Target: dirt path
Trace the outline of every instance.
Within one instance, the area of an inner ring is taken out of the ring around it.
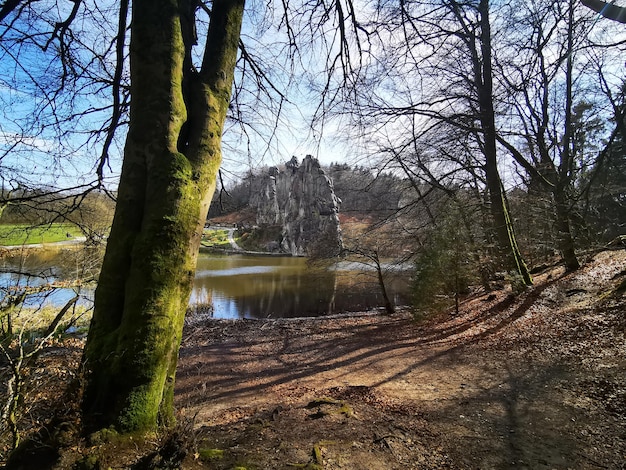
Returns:
[[[163,459],[184,457],[181,469],[246,470],[299,469],[401,470],[412,469],[626,469],[626,295],[614,289],[626,279],[626,250],[599,253],[578,272],[566,275],[558,268],[536,277],[536,285],[516,298],[505,290],[466,299],[458,315],[445,314],[418,324],[407,311],[391,316],[366,314],[319,319],[275,320],[206,320],[191,317],[185,329],[180,358],[175,399],[180,415],[178,431],[162,439],[136,441],[121,448],[115,443],[93,443],[80,438],[75,387],[66,390],[78,370],[84,339],[57,338],[39,357],[27,378],[29,385],[19,422],[24,437],[51,432],[56,446],[40,446],[35,438],[34,456],[43,451],[45,459],[16,468],[110,468],[115,469],[180,468],[176,466],[148,466],[158,447]],[[8,453],[9,433],[0,440],[0,465]],[[84,456],[97,456],[100,467],[86,465]],[[58,462],[46,455],[58,453]]]
[[[390,317],[367,315],[326,319],[258,321],[211,321],[186,329],[177,379],[177,403],[184,416],[196,418],[198,447],[224,450],[222,457],[207,464],[202,458],[188,462],[189,467],[227,469],[239,466],[262,469],[304,468],[347,469],[490,468],[567,469],[626,468],[626,324],[623,295],[606,295],[626,274],[626,251],[603,252],[579,272],[567,275],[558,270],[538,276],[536,286],[516,299],[504,291],[466,301],[459,316],[446,315],[417,326],[406,312]]]

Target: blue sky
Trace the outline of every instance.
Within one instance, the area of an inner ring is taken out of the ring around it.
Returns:
[[[59,11],[55,0],[42,0],[32,5],[38,14],[44,11],[44,22],[34,22],[28,17],[13,24],[15,31],[0,29],[0,104],[3,116],[0,122],[0,165],[4,179],[9,179],[14,172],[30,184],[74,185],[94,178],[94,166],[101,150],[103,135],[88,134],[89,129],[100,129],[111,115],[109,110],[95,111],[110,104],[110,89],[89,81],[93,78],[111,79],[114,67],[112,44],[114,39],[116,21],[114,3],[84,2],[91,12],[74,23],[75,37],[72,53],[79,65],[85,67],[87,78],[79,80],[72,89],[52,106],[47,102],[63,72],[60,62],[55,59],[57,41],[53,41],[45,52],[43,47],[50,36],[51,25],[67,17],[71,2],[58,4],[67,10]],[[279,48],[284,39],[284,27],[280,31],[275,27],[282,11],[262,1],[250,0],[247,5],[243,36],[243,41],[250,53],[267,66],[265,70],[273,84],[286,94],[288,101],[283,103],[279,120],[275,122],[272,113],[277,107],[266,98],[256,101],[254,82],[246,84],[248,91],[243,94],[243,109],[249,112],[251,126],[243,130],[233,122],[228,123],[224,139],[224,175],[243,175],[248,168],[281,163],[296,155],[299,159],[310,153],[325,163],[347,159],[348,152],[355,152],[342,139],[346,134],[338,121],[327,122],[313,130],[310,126],[314,112],[320,102],[311,84],[320,72],[314,68],[324,65],[318,60],[320,51],[302,47],[298,58],[293,63]],[[113,180],[119,171],[124,137],[123,127],[118,133],[116,145],[111,149],[110,176]],[[32,41],[17,42],[22,31],[34,33]],[[86,49],[92,49],[105,56],[104,60],[92,60]],[[200,13],[198,27],[200,33],[205,20]],[[67,119],[67,123],[51,124],[55,119]],[[305,69],[293,74],[294,64]],[[89,115],[80,117],[84,111],[90,111]],[[333,48],[332,40],[326,47]]]
[[[392,122],[379,123],[379,134],[371,133],[372,140],[354,138],[348,117],[315,121],[315,129],[311,128],[313,117],[320,103],[320,90],[325,81],[325,72],[330,67],[327,58],[337,52],[337,28],[332,19],[313,31],[310,20],[320,21],[316,15],[294,17],[292,26],[301,43],[295,56],[285,49],[286,31],[284,24],[279,28],[282,12],[280,3],[267,3],[261,0],[248,0],[243,33],[243,41],[246,47],[262,64],[271,82],[287,95],[278,122],[273,118],[278,102],[276,93],[271,96],[255,95],[258,90],[255,83],[247,82],[242,102],[250,126],[243,129],[232,121],[228,123],[224,138],[224,166],[226,178],[240,176],[251,167],[280,164],[294,155],[301,159],[308,154],[316,155],[323,164],[340,161],[352,164],[367,165],[376,137],[391,143],[404,132]],[[95,177],[94,168],[101,150],[102,135],[96,137],[88,130],[102,127],[110,115],[110,110],[102,109],[110,103],[110,90],[86,79],[78,82],[75,88],[52,107],[46,105],[46,95],[54,92],[54,85],[61,71],[60,62],[52,60],[55,42],[44,52],[41,47],[49,37],[50,25],[66,17],[68,12],[55,10],[56,0],[42,0],[32,5],[46,10],[47,23],[39,28],[25,22],[16,24],[23,30],[41,33],[33,38],[40,47],[29,47],[29,43],[12,42],[10,35],[4,33],[0,42],[0,102],[2,117],[0,121],[0,167],[5,180],[14,171],[33,184],[75,185],[88,182]],[[83,28],[75,36],[74,56],[92,78],[110,78],[114,65],[111,48],[115,32],[115,3],[101,3],[85,0],[92,12],[78,23]],[[119,171],[124,138],[123,128],[111,150],[111,168],[108,174],[113,181]],[[45,127],[40,125],[55,116],[69,118],[68,125]],[[92,61],[83,46],[101,52],[109,50],[103,61]],[[358,6],[362,21],[367,21],[371,5],[364,0]],[[383,99],[402,99],[401,95],[391,95],[382,82],[377,91]],[[599,20],[593,31],[616,31],[613,26]],[[615,78],[620,80],[624,68],[622,62],[616,66]],[[309,45],[305,40],[310,35],[317,37],[316,45]],[[197,26],[200,32],[206,18],[201,17]],[[90,115],[80,117],[80,111],[91,110]],[[338,78],[336,74],[330,83],[336,87]],[[407,93],[420,92],[417,88],[409,88]],[[71,2],[61,3],[68,9]]]

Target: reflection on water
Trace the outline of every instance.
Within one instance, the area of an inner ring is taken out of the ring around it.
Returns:
[[[201,253],[198,262],[196,277],[189,305],[197,311],[209,311],[214,318],[273,318],[328,315],[341,312],[365,310],[384,305],[374,272],[356,270],[357,266],[334,265],[330,267],[309,267],[305,258],[249,256],[242,255],[220,256]],[[19,284],[33,286],[49,283],[59,280],[70,280],[78,278],[79,261],[68,262],[67,252],[45,253],[32,252],[27,260],[3,258],[0,276],[0,297],[7,286]],[[407,304],[408,272],[396,272],[387,279],[389,293],[397,304]],[[54,305],[63,305],[76,294],[75,289],[66,288],[44,293],[29,300],[29,304],[34,305],[42,302]],[[93,289],[81,289],[80,294],[89,302],[93,297]],[[34,273],[39,276],[26,276],[19,271]]]
[[[380,306],[383,302],[373,272],[349,271],[307,266],[307,259],[288,257],[260,257],[237,255],[220,257],[201,253],[190,305],[206,305],[212,307],[214,318],[276,318],[325,315],[348,311],[358,311]],[[388,279],[389,289],[399,305],[407,302],[407,273],[396,273],[395,278]]]
[[[93,283],[86,286],[81,286],[76,281],[95,278],[99,272],[100,260],[103,254],[98,249],[86,248],[78,245],[61,249],[55,248],[48,248],[40,250],[17,250],[6,253],[0,260],[0,302],[3,302],[7,295],[15,295],[21,292],[28,292],[23,304],[27,307],[39,307],[47,305],[62,306],[77,295],[79,296],[78,304],[88,306],[92,305],[94,290]]]

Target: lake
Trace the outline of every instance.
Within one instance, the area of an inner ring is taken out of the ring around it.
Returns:
[[[284,318],[327,315],[345,312],[369,310],[384,305],[374,271],[356,263],[338,263],[310,266],[306,258],[274,256],[222,255],[200,253],[194,285],[190,301],[191,315],[210,316],[214,318],[235,319]],[[78,261],[68,262],[67,249],[55,256],[46,250],[46,254],[33,251],[26,259],[18,260],[5,258],[0,276],[0,287],[28,282],[30,286],[75,277]],[[396,305],[408,304],[409,271],[396,271],[388,274],[386,282],[389,295]],[[62,305],[76,294],[69,288],[59,288],[54,292],[31,298],[29,304],[34,305],[42,301],[54,305]],[[27,271],[47,274],[46,279],[21,277],[14,273],[21,263]],[[93,296],[93,289],[82,288],[83,302],[89,302]]]

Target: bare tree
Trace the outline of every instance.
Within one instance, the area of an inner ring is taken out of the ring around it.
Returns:
[[[497,143],[496,112],[496,89],[494,84],[493,57],[494,41],[491,29],[491,5],[485,0],[476,3],[452,1],[414,2],[403,2],[397,7],[390,5],[372,27],[381,39],[378,50],[380,66],[370,67],[379,79],[366,83],[359,98],[357,111],[361,126],[369,127],[371,134],[394,133],[398,136],[393,146],[411,151],[400,151],[400,167],[403,156],[416,154],[411,148],[413,140],[435,136],[442,142],[452,128],[456,141],[473,141],[474,157],[467,168],[473,173],[479,166],[482,182],[487,192],[497,249],[504,267],[518,273],[530,285],[532,280],[517,244],[498,166],[498,157],[501,151]],[[455,145],[451,136],[448,140],[453,146],[441,150],[450,163],[443,171],[447,172],[460,163],[452,149]],[[426,168],[417,168],[421,173]]]
[[[83,0],[56,4],[56,8],[37,11],[38,1],[5,1],[0,8],[2,59],[12,58],[16,72],[10,88],[15,89],[24,76],[40,99],[27,114],[34,117],[13,122],[24,137],[18,145],[3,150],[5,169],[16,152],[32,139],[54,137],[59,145],[52,162],[62,168],[77,150],[99,148],[98,159],[93,165],[95,176],[87,188],[101,187],[116,146],[118,129],[128,130],[115,214],[95,300],[95,311],[85,351],[86,388],[83,403],[86,427],[95,430],[113,425],[121,431],[144,431],[172,422],[172,402],[177,355],[202,228],[222,158],[222,138],[233,95],[232,122],[246,134],[251,116],[276,129],[281,108],[288,102],[280,87],[290,83],[276,81],[281,72],[271,72],[271,59],[266,62],[240,34],[244,0],[216,0],[211,3],[193,0],[132,2],[132,21],[128,21],[130,3],[126,0],[105,6]],[[322,90],[321,109],[334,99],[332,88],[355,67],[359,47],[353,48],[348,39],[351,31],[357,31],[356,11],[350,0],[294,6],[285,2],[277,4],[281,25],[272,28],[288,38],[282,45],[290,61],[279,64],[295,67],[301,59],[321,56],[308,45],[314,40],[323,46],[329,86]],[[25,66],[26,59],[36,59],[38,54],[55,73],[54,80]],[[10,179],[3,170],[5,187],[23,188],[25,176],[16,171]],[[247,107],[253,97],[273,106],[271,114]],[[89,137],[78,144],[65,138],[72,129]],[[30,56],[19,54],[28,43]],[[4,207],[17,201],[12,199],[3,202]],[[124,63],[130,60],[130,77]],[[15,108],[18,100],[6,101]],[[234,80],[237,63],[239,80]],[[12,198],[16,192],[2,192]]]
[[[572,225],[580,195],[587,189],[578,187],[581,175],[593,166],[594,146],[580,144],[583,130],[591,131],[589,114],[581,114],[586,102],[606,116],[607,100],[599,97],[595,68],[609,70],[612,63],[606,42],[599,41],[600,35],[593,32],[595,24],[589,14],[576,8],[577,2],[567,1],[544,3],[513,2],[503,3],[442,1],[408,2],[382,7],[369,26],[380,40],[373,49],[367,72],[373,78],[364,80],[362,90],[353,108],[346,106],[344,113],[354,112],[355,124],[365,131],[362,135],[378,155],[412,177],[433,181],[453,175],[466,175],[487,191],[498,246],[507,248],[509,269],[517,271],[529,282],[517,244],[500,172],[505,164],[511,169],[510,156],[520,168],[516,169],[518,183],[538,185],[548,193],[554,218],[554,232],[567,270],[578,268]],[[595,131],[595,147],[605,133]],[[503,184],[511,186],[514,182],[510,177]],[[614,81],[605,87],[616,87]]]
[[[193,0],[170,1],[139,0],[132,3],[130,58],[131,70],[131,113],[115,215],[95,299],[95,310],[85,350],[85,370],[87,381],[83,404],[86,425],[93,430],[113,425],[122,432],[144,432],[172,422],[174,379],[185,311],[189,298],[202,230],[215,186],[222,153],[222,136],[230,104],[238,52],[254,68],[246,49],[241,47],[240,35],[244,0],[214,0],[211,9]],[[343,65],[332,69],[346,74],[349,61],[341,32],[335,59]],[[328,20],[326,11],[319,16],[316,7],[307,4],[303,11],[322,26]],[[194,64],[194,46],[199,37],[204,39],[201,63]],[[339,14],[343,3],[335,2],[331,6],[342,29],[349,20]],[[269,87],[266,77],[257,69],[256,75]],[[206,25],[206,33],[199,32],[196,25]]]
[[[580,266],[576,255],[572,220],[579,198],[589,189],[582,186],[582,177],[590,171],[599,155],[600,139],[604,132],[601,116],[606,116],[608,102],[599,89],[616,85],[598,86],[597,79],[610,62],[608,47],[592,47],[595,41],[589,37],[593,19],[576,10],[576,2],[569,0],[547,4],[523,4],[516,12],[515,25],[519,31],[510,38],[508,59],[501,62],[498,77],[506,92],[508,122],[498,131],[498,141],[506,149],[536,187],[541,187],[551,195],[557,243],[567,270],[575,270]]]

